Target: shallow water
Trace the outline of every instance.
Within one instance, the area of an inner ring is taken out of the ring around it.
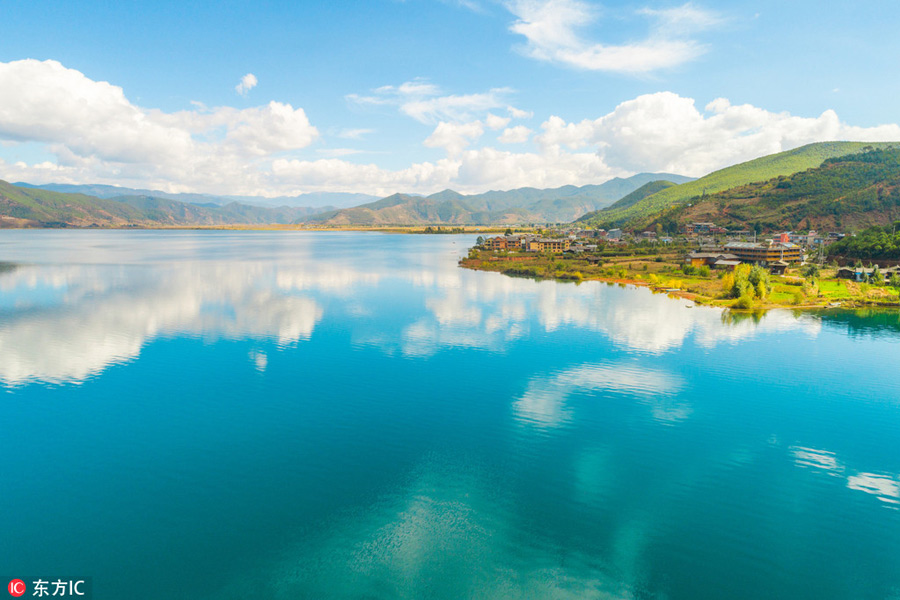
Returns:
[[[895,313],[773,313],[738,318],[639,288],[535,281],[462,270],[455,265],[475,236],[407,236],[370,233],[2,231],[0,240],[0,332],[0,569],[2,573],[92,577],[95,598],[818,598],[900,598],[900,317]]]

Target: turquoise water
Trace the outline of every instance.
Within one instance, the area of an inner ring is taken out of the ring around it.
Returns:
[[[0,464],[0,573],[91,576],[95,599],[365,598],[753,598],[900,598],[900,318],[897,314],[833,312],[801,315],[779,310],[757,318],[737,318],[641,289],[593,283],[561,284],[466,271],[455,266],[474,236],[401,236],[361,233],[0,231]]]

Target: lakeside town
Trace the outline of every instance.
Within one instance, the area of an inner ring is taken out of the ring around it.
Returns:
[[[680,235],[664,235],[659,231],[628,232],[618,229],[552,228],[521,232],[509,229],[502,235],[479,239],[460,266],[481,270],[497,271],[510,275],[578,281],[590,279],[638,284],[690,298],[699,303],[744,308],[852,306],[896,306],[900,297],[900,261],[892,260],[866,263],[829,253],[829,247],[848,236],[845,232],[788,231],[765,235],[755,231],[729,231],[709,221],[687,224]]]

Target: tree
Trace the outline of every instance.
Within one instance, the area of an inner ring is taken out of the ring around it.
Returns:
[[[485,240],[483,236],[478,236],[476,240],[476,244],[477,246],[481,246],[484,244]]]
[[[505,236],[509,236],[512,235],[513,232],[512,231],[510,228],[507,228],[504,233]]]

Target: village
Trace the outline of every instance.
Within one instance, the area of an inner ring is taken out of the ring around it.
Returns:
[[[730,306],[738,294],[727,289],[735,278],[746,278],[752,269],[756,281],[764,271],[765,287],[741,304],[757,307],[792,306],[896,305],[900,278],[900,265],[894,263],[881,265],[837,260],[827,256],[827,246],[847,236],[841,232],[783,232],[762,236],[756,231],[728,231],[711,223],[690,223],[678,236],[662,235],[660,231],[628,232],[618,229],[549,228],[522,232],[506,231],[504,235],[481,238],[460,265],[470,268],[503,272],[507,275],[580,281],[587,279],[632,283],[689,297],[699,302]]]
[[[847,234],[836,232],[823,234],[813,231],[804,233],[784,232],[756,241],[757,235],[752,231],[729,231],[712,223],[688,223],[682,236],[677,237],[661,235],[654,231],[645,231],[638,234],[628,233],[620,229],[550,229],[543,233],[510,233],[481,240],[478,247],[493,252],[514,252],[582,255],[586,257],[614,253],[616,249],[661,245],[675,250],[679,247],[687,247],[683,254],[684,264],[699,268],[705,266],[715,270],[732,270],[741,263],[763,266],[774,275],[782,275],[793,265],[799,265],[812,260],[824,263],[825,247],[841,239]],[[881,273],[886,279],[895,273],[900,277],[900,265],[839,265],[835,277],[861,282],[868,281],[875,273]]]

